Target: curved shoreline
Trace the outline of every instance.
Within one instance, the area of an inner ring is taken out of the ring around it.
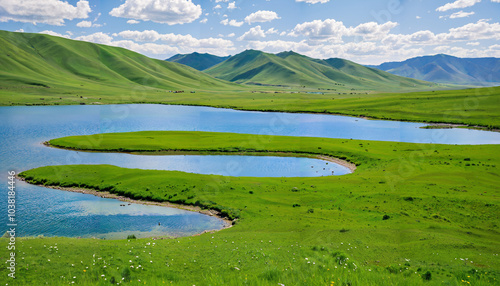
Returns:
[[[200,233],[192,235],[190,236],[196,236],[204,233],[223,230],[232,227],[233,223],[238,219],[232,220],[225,217],[222,217],[218,211],[209,209],[205,210],[200,208],[201,207],[186,205],[176,204],[169,202],[157,202],[133,199],[115,194],[105,191],[97,191],[93,189],[79,188],[70,187],[50,186],[45,185],[41,184],[34,184],[27,182],[25,178],[21,177],[16,174],[15,177],[20,181],[25,182],[29,184],[47,188],[84,194],[92,195],[103,198],[114,199],[127,203],[132,203],[137,204],[157,206],[173,208],[194,212],[210,216],[214,216],[223,221],[224,225],[223,228],[216,230],[206,230]]]
[[[157,151],[135,150],[124,151],[110,150],[89,150],[85,149],[69,148],[52,145],[49,140],[41,143],[48,147],[72,151],[103,153],[118,153],[136,155],[149,155],[153,156],[166,155],[215,155],[238,156],[266,156],[285,157],[308,158],[316,159],[331,162],[347,168],[353,173],[358,168],[355,164],[342,159],[326,155],[318,154],[311,154],[300,152],[270,151],[251,151],[247,152],[243,151],[226,152],[222,151],[198,150],[161,150]]]

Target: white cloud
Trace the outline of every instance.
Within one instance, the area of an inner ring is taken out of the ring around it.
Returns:
[[[106,34],[102,32],[98,32],[93,34],[82,36],[76,37],[75,40],[85,41],[90,42],[101,44],[110,45],[112,44],[112,40],[113,38],[107,34]]]
[[[149,21],[171,25],[188,23],[192,22],[200,17],[202,10],[200,5],[196,5],[190,0],[126,0],[126,2],[118,7],[112,9],[110,13],[111,16],[127,18],[138,20]]]
[[[390,31],[398,25],[398,23],[392,22],[389,21],[383,24],[379,24],[374,22],[363,23],[353,28],[348,28],[348,35],[363,36],[364,39],[373,40],[380,39],[387,35]]]
[[[476,46],[480,45],[480,43],[478,42],[470,42],[465,45]]]
[[[255,23],[258,22],[268,22],[276,19],[280,19],[277,14],[276,12],[272,11],[263,10],[259,10],[259,11],[253,13],[247,16],[244,20],[249,24]]]
[[[390,31],[392,29],[399,25],[398,23],[389,21],[383,24],[379,24],[375,22],[371,22],[363,23],[355,27],[346,27],[343,22],[332,19],[328,19],[324,20],[315,20],[311,22],[306,22],[296,25],[295,27],[289,35],[292,36],[303,36],[308,37],[313,40],[327,40],[331,42],[342,42],[342,38],[345,36],[360,36],[367,40],[379,40],[385,37]]]
[[[199,22],[203,24],[207,23],[208,22],[208,18],[205,18],[199,21]]]
[[[304,2],[312,4],[323,3],[321,4],[329,2],[331,0],[296,0],[296,2]]]
[[[44,31],[38,33],[43,34],[47,34],[53,36],[57,36],[59,37],[68,38],[69,40],[70,36],[69,35],[65,35],[52,31],[48,30],[44,30]]]
[[[422,17],[417,15],[416,18],[417,19],[421,19]]]
[[[141,22],[136,20],[130,19],[132,20],[128,20],[127,23],[130,24],[137,24]]]
[[[182,49],[189,49],[193,50],[200,49],[213,49],[230,50],[234,48],[232,41],[224,39],[218,38],[210,38],[198,39],[188,34],[186,35],[175,34],[171,33],[167,34],[161,34],[156,31],[152,30],[138,31],[133,31],[127,30],[119,33],[116,35],[125,39],[137,41],[142,42],[152,42],[161,41],[170,45],[177,46]]]
[[[491,0],[491,2],[498,3],[500,3],[500,0]]]
[[[280,32],[274,28],[271,28],[269,29],[264,33],[269,34],[277,34]]]
[[[452,40],[467,41],[485,39],[500,39],[500,23],[488,23],[488,20],[483,20],[478,21],[477,23],[470,23],[465,25],[461,27],[455,28],[450,29],[448,34],[445,34],[444,37],[447,40],[454,41]]]
[[[474,12],[468,12],[461,11],[454,13],[451,15],[450,14],[450,18],[454,19],[455,18],[462,18],[467,17],[471,15],[473,15],[476,13]]]
[[[228,10],[232,10],[237,8],[235,2],[230,2],[232,3],[229,3],[227,8]]]
[[[90,27],[92,26],[92,22],[88,21],[82,21],[78,23],[75,25],[78,27]]]
[[[226,36],[228,37],[234,37],[235,35],[235,33],[231,33]]]
[[[477,3],[481,2],[481,0],[457,0],[457,1],[450,3],[448,3],[444,5],[437,8],[436,11],[443,12],[453,9],[458,9],[470,7],[476,4]]]
[[[239,22],[233,19],[229,20],[230,19],[225,19],[220,22],[220,23],[224,25],[226,25],[238,27],[242,26],[244,24],[243,22]]]
[[[34,0],[26,0],[22,1],[10,0],[0,0],[0,22],[12,21],[34,23],[41,23],[60,26],[64,25],[65,20],[71,20],[79,18],[88,18],[88,14],[92,11],[88,1],[81,0],[77,2],[75,6],[63,1],[55,0],[46,0],[42,1]]]
[[[229,2],[229,0],[215,0],[215,3],[224,2]]]
[[[344,35],[348,34],[348,29],[344,26],[343,22],[332,19],[327,19],[323,21],[321,20],[316,20],[309,22],[305,22],[301,24],[297,24],[290,34],[292,36],[305,36],[310,38],[314,40],[324,40],[328,39],[337,42],[341,42]]]
[[[212,9],[220,9],[223,7],[219,4],[217,5]]]
[[[252,28],[237,39],[240,41],[253,41],[257,40],[261,38],[265,38],[266,36],[264,30],[262,30],[261,26],[257,26]]]

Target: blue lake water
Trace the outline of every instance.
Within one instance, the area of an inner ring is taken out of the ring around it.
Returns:
[[[95,106],[47,106],[25,107],[0,107],[0,172],[5,175],[0,177],[0,192],[5,199],[0,199],[0,209],[6,209],[7,171],[14,170],[18,172],[40,166],[68,164],[110,164],[125,167],[153,169],[178,170],[195,173],[237,176],[314,176],[331,175],[332,170],[337,175],[346,174],[348,170],[335,164],[316,159],[304,158],[254,156],[140,156],[125,154],[105,154],[69,151],[45,147],[40,142],[64,136],[92,134],[106,132],[124,132],[150,130],[178,130],[228,132],[258,134],[358,139],[423,143],[458,144],[500,144],[500,133],[462,129],[420,129],[425,124],[361,119],[350,117],[325,115],[252,112],[202,107],[154,105],[113,105]],[[43,235],[122,238],[131,233],[142,236],[161,235],[188,235],[211,229],[220,229],[224,224],[217,218],[180,210],[153,206],[136,205],[121,207],[119,201],[81,194],[43,188],[18,182],[18,198],[17,213],[19,221],[18,235]],[[0,232],[6,227],[6,215],[0,215]]]

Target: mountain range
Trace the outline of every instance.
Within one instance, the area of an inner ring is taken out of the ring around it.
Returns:
[[[380,70],[363,66],[347,60],[336,58],[324,60],[314,59],[291,51],[273,54],[255,50],[247,50],[203,71],[208,74],[220,79],[243,84],[314,87],[329,89],[346,89],[383,90],[428,88],[436,84],[398,76]]]
[[[400,62],[389,62],[376,66],[368,66],[386,71],[396,75],[434,82],[444,83],[489,86],[500,85],[500,58],[460,58],[442,54],[431,56],[426,56],[413,58]]]
[[[116,95],[137,94],[144,96],[151,96],[154,91],[157,97],[169,90],[212,91],[229,91],[254,89],[260,86],[271,86],[305,90],[358,91],[413,91],[449,87],[419,80],[397,76],[387,72],[357,64],[347,60],[336,58],[324,60],[311,58],[291,51],[274,54],[253,50],[248,50],[225,59],[205,54],[195,54],[173,57],[179,61],[189,61],[194,65],[197,60],[200,68],[204,65],[211,65],[215,62],[222,61],[202,71],[175,62],[153,59],[126,49],[42,34],[23,33],[0,31],[0,85],[1,93],[11,94],[15,92],[31,96],[52,95],[65,98],[86,95],[108,95],[110,100]],[[131,102],[140,102],[140,98],[132,98]]]

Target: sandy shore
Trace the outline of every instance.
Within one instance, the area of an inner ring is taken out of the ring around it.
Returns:
[[[88,194],[104,198],[116,199],[128,204],[130,203],[138,204],[159,206],[166,207],[174,208],[201,213],[206,215],[218,217],[220,219],[224,222],[224,227],[221,229],[231,228],[233,221],[221,216],[219,212],[214,210],[204,210],[199,207],[195,206],[185,205],[176,204],[168,202],[156,202],[140,200],[137,200],[122,196],[118,195],[105,191],[97,191],[92,189],[78,188],[72,188],[56,186],[47,186],[36,184],[39,186],[54,189],[73,192],[77,193]],[[23,177],[16,176],[17,179],[21,181],[26,181]],[[209,230],[204,232],[210,232]]]
[[[320,155],[316,156],[312,156],[312,158],[314,158],[326,161],[332,162],[350,169],[351,172],[354,172],[356,169],[356,165],[354,164],[338,158],[327,156]]]

